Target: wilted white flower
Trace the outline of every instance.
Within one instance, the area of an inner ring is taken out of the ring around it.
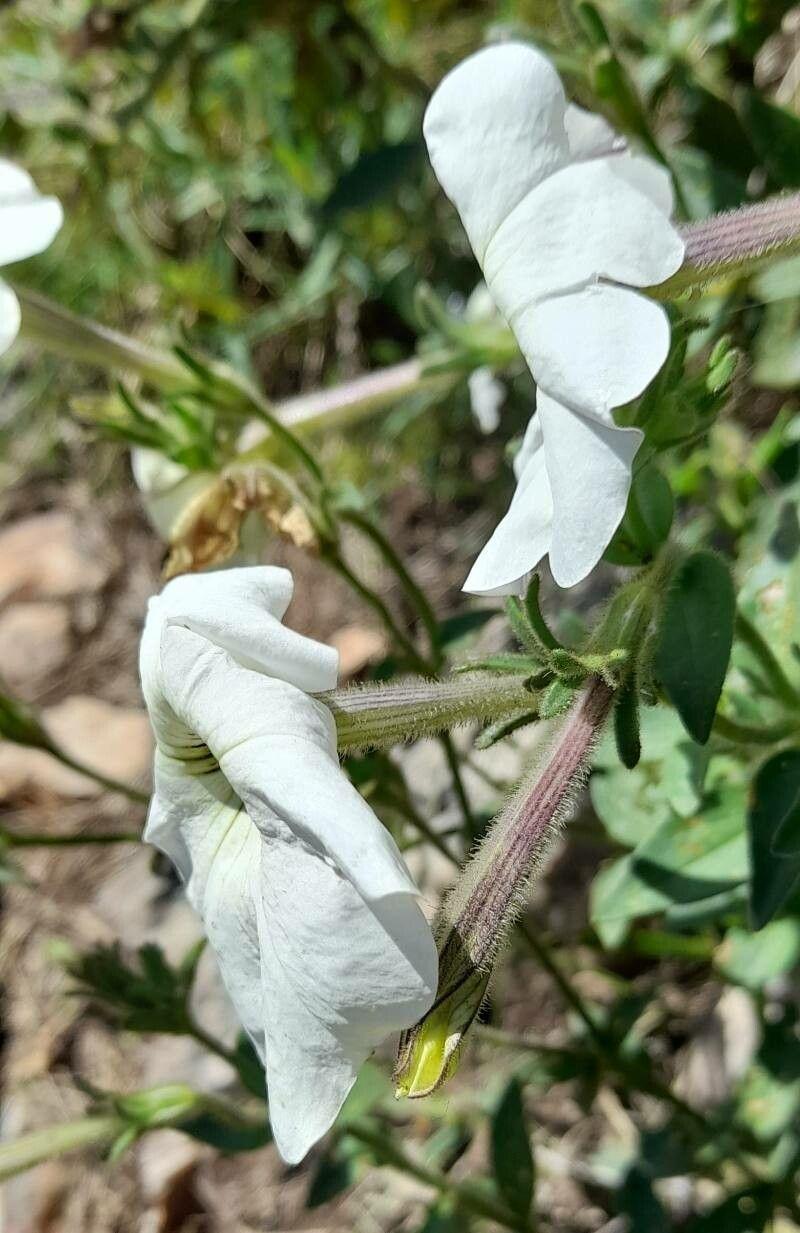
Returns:
[[[333,716],[312,694],[334,687],[337,676],[337,652],[288,629],[280,623],[292,596],[292,577],[286,570],[264,566],[177,578],[150,602],[139,656],[143,689],[156,738],[155,787],[145,837],[171,857],[202,920],[236,1010],[266,1067],[271,1126],[284,1159],[297,1163],[332,1124],[365,1058],[386,1035],[414,1023],[431,1004],[437,984],[437,960],[431,932],[417,903],[418,892],[391,837],[339,768]]]
[[[10,264],[36,254],[47,248],[60,228],[63,216],[60,204],[56,199],[40,195],[29,175],[10,161],[0,158],[0,267]],[[12,289],[0,280],[0,355],[8,349],[18,333],[21,318],[19,303]]]
[[[500,594],[516,591],[547,552],[557,583],[569,587],[585,576],[598,561],[623,517],[630,485],[632,461],[643,436],[638,429],[616,428],[612,412],[640,394],[664,362],[669,348],[669,321],[662,307],[630,288],[654,286],[672,275],[683,262],[684,244],[670,221],[673,199],[669,173],[649,159],[632,155],[604,120],[567,103],[559,77],[550,62],[532,46],[510,43],[482,50],[459,65],[441,82],[426,111],[424,130],[434,171],[458,210],[492,297],[514,331],[537,384],[537,417],[529,429],[517,466],[518,486],[512,506],[473,567],[464,588],[475,593]]]

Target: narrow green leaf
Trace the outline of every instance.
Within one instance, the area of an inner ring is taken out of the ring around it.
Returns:
[[[522,1102],[522,1091],[518,1080],[514,1077],[506,1088],[492,1119],[491,1132],[491,1145],[494,1176],[501,1195],[512,1211],[524,1217],[530,1212],[534,1189],[534,1166]]]
[[[666,600],[655,658],[657,674],[690,735],[702,745],[708,740],[730,658],[734,630],[735,598],[729,568],[711,552],[701,551],[688,556],[677,572]]]

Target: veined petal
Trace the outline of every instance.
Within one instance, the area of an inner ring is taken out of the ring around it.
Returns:
[[[415,1022],[434,1002],[437,980],[437,958],[429,928],[412,893],[400,893],[366,903],[341,873],[302,845],[269,840],[262,845],[258,921],[262,963],[263,1018],[266,1025],[265,1052],[271,1120],[279,1151],[290,1164],[301,1160],[312,1144],[330,1128],[366,1056],[389,1034]]]
[[[681,267],[685,245],[665,214],[646,196],[613,170],[619,156],[578,163],[558,170],[526,196],[501,225],[486,250],[483,270],[494,300],[518,335],[524,327],[523,318],[534,302],[604,279],[640,287],[659,284]]]
[[[422,125],[431,161],[440,184],[457,209],[476,255],[481,262],[487,246],[501,222],[528,192],[568,158],[569,152],[564,120],[566,102],[560,79],[550,61],[532,46],[512,42],[487,48],[465,59],[444,78],[432,96]]]
[[[540,390],[536,399],[544,440],[544,452],[554,507],[553,528],[549,556],[553,577],[559,586],[570,587],[583,579],[597,564],[624,516],[630,489],[633,459],[643,439],[643,433],[639,429],[608,427],[564,407]]]
[[[226,652],[188,628],[168,624],[161,640],[161,664],[166,697],[178,718],[205,743],[264,839],[300,842],[335,863],[367,900],[397,893],[418,893],[395,843],[340,768],[337,755],[335,725],[330,710],[290,683],[243,667]]]
[[[0,354],[4,353],[11,346],[19,331],[21,316],[19,303],[15,294],[4,282],[0,281]]]
[[[60,204],[55,198],[42,196],[38,192],[30,176],[19,167],[5,159],[0,159],[0,265],[8,264],[28,257],[44,250],[52,241],[64,220]]]
[[[489,596],[516,594],[524,589],[528,576],[549,550],[552,532],[553,505],[542,446],[541,428],[537,417],[530,422],[521,450],[514,463],[518,484],[508,511],[477,558],[463,586],[465,592]]]
[[[263,1059],[264,1043],[263,1001],[261,991],[261,966],[257,924],[258,874],[262,840],[233,789],[219,770],[188,776],[182,764],[162,756],[156,760],[155,789],[144,838],[165,853],[176,867],[184,883],[187,898],[202,920],[209,943],[217,958],[220,973],[240,1021]]]
[[[553,297],[537,304],[519,319],[515,333],[539,387],[557,401],[566,404],[613,427],[612,409],[623,405],[640,395],[666,360],[670,342],[669,317],[660,305],[627,288],[598,283],[575,293]]]

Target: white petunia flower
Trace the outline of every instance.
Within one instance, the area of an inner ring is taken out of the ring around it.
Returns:
[[[40,195],[29,175],[7,159],[0,158],[0,267],[16,262],[41,252],[49,246],[61,226],[63,216],[60,204],[55,198]],[[0,280],[0,355],[9,348],[18,333],[21,319],[19,303],[12,289]]]
[[[623,517],[630,485],[632,460],[643,438],[639,429],[616,428],[612,412],[640,394],[662,366],[669,348],[669,324],[664,308],[630,288],[654,286],[671,276],[683,262],[684,244],[670,221],[673,199],[668,171],[644,157],[632,155],[604,120],[567,103],[559,77],[548,59],[531,46],[509,42],[474,54],[446,76],[433,95],[425,116],[424,131],[434,171],[458,210],[492,297],[514,331],[537,385],[537,411],[517,463],[518,488],[511,507],[473,567],[464,589],[480,594],[505,594],[522,589],[530,572],[548,552],[553,576],[561,586],[573,586],[595,566]]]
[[[431,1005],[437,985],[437,959],[431,931],[417,903],[418,893],[393,840],[338,766],[334,717],[312,694],[334,687],[337,676],[337,652],[280,624],[293,592],[289,572],[265,566],[177,578],[150,602],[139,658],[143,689],[156,738],[155,787],[145,837],[172,858],[202,919],[232,1001],[266,1068],[271,1126],[284,1159],[295,1164],[331,1126],[366,1056],[389,1034],[415,1022]]]

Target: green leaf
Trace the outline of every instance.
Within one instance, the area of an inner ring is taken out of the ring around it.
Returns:
[[[193,946],[181,962],[174,968],[167,962],[160,948],[152,944],[140,947],[135,961],[128,961],[118,942],[109,946],[100,945],[82,954],[73,953],[65,958],[64,966],[77,983],[76,992],[89,997],[100,1013],[116,1022],[125,1030],[185,1034],[190,1030],[188,1007],[201,947]]]
[[[575,696],[576,690],[565,682],[558,679],[550,684],[542,693],[539,700],[539,717],[544,720],[556,717],[561,714],[569,707]]]
[[[678,569],[667,596],[655,659],[656,670],[665,690],[692,737],[703,745],[708,740],[730,658],[735,618],[735,597],[729,569],[717,556],[702,550],[689,556]]]
[[[191,1137],[216,1148],[226,1154],[232,1154],[255,1150],[268,1144],[272,1138],[271,1129],[265,1116],[263,1126],[253,1126],[226,1119],[211,1112],[205,1112],[196,1117],[181,1123],[180,1129]]]
[[[671,487],[667,479],[654,463],[650,462],[635,474],[628,500],[625,516],[604,555],[605,559],[615,564],[636,565],[649,561],[668,536],[674,515],[674,501]]]
[[[798,683],[798,665],[793,652],[800,628],[800,520],[797,515],[800,504],[800,485],[796,484],[761,505],[752,531],[742,540],[738,570],[740,584],[739,605],[754,624],[791,682]]]
[[[340,1127],[371,1112],[378,1103],[390,1097],[392,1093],[392,1086],[386,1073],[377,1065],[369,1061],[360,1068],[356,1081],[339,1113],[336,1124]]]
[[[494,1176],[501,1195],[512,1211],[524,1218],[531,1210],[534,1188],[534,1166],[523,1106],[521,1085],[514,1077],[508,1084],[494,1113],[491,1126],[491,1147]]]
[[[440,1200],[434,1207],[430,1209],[423,1225],[419,1228],[418,1233],[465,1233],[468,1227],[465,1223],[463,1214],[457,1211],[450,1200]]]
[[[336,1143],[331,1150],[322,1157],[311,1180],[306,1200],[306,1207],[311,1209],[328,1202],[351,1187],[357,1181],[360,1167],[359,1154],[345,1143]]]
[[[620,1189],[617,1201],[618,1212],[628,1217],[630,1233],[670,1233],[671,1224],[661,1203],[654,1191],[651,1180],[644,1170],[634,1164],[627,1173]]]
[[[700,809],[702,787],[709,761],[708,751],[689,739],[675,711],[665,706],[643,708],[640,713],[641,760],[637,768],[631,771],[620,764],[614,737],[607,732],[594,756],[595,770],[590,782],[591,801],[610,836],[627,847],[634,847],[675,812],[687,817]]]
[[[264,1068],[249,1037],[242,1032],[237,1039],[235,1049],[236,1067],[239,1078],[245,1088],[253,1094],[262,1099],[265,1097],[266,1085]]]
[[[750,889],[750,920],[755,929],[762,929],[786,903],[800,882],[800,850],[792,847],[800,832],[800,750],[787,750],[773,756],[760,769],[754,781],[748,817],[748,831],[752,871]]]
[[[790,112],[769,102],[754,90],[744,90],[740,93],[738,110],[742,123],[759,158],[773,180],[781,187],[800,187],[800,160],[797,155],[800,144],[800,120]]]
[[[606,945],[613,944],[609,939],[618,939],[623,926],[631,920],[665,910],[673,904],[693,903],[714,897],[745,881],[748,873],[745,821],[746,797],[743,787],[727,784],[712,794],[699,814],[689,818],[673,814],[639,844],[634,851],[603,870],[595,879],[591,892],[591,922]]]
[[[472,609],[454,615],[446,619],[439,624],[439,636],[441,647],[449,653],[456,650],[460,645],[485,626],[487,622],[498,615],[497,609]]]
[[[724,977],[734,983],[758,992],[766,982],[792,969],[800,960],[800,921],[793,917],[772,922],[755,934],[737,927],[729,929],[724,940],[717,949],[714,958],[715,967]]]
[[[353,166],[343,173],[320,208],[321,215],[327,222],[345,212],[364,209],[394,193],[401,182],[409,178],[421,164],[424,148],[421,139],[385,145],[361,155]]]

